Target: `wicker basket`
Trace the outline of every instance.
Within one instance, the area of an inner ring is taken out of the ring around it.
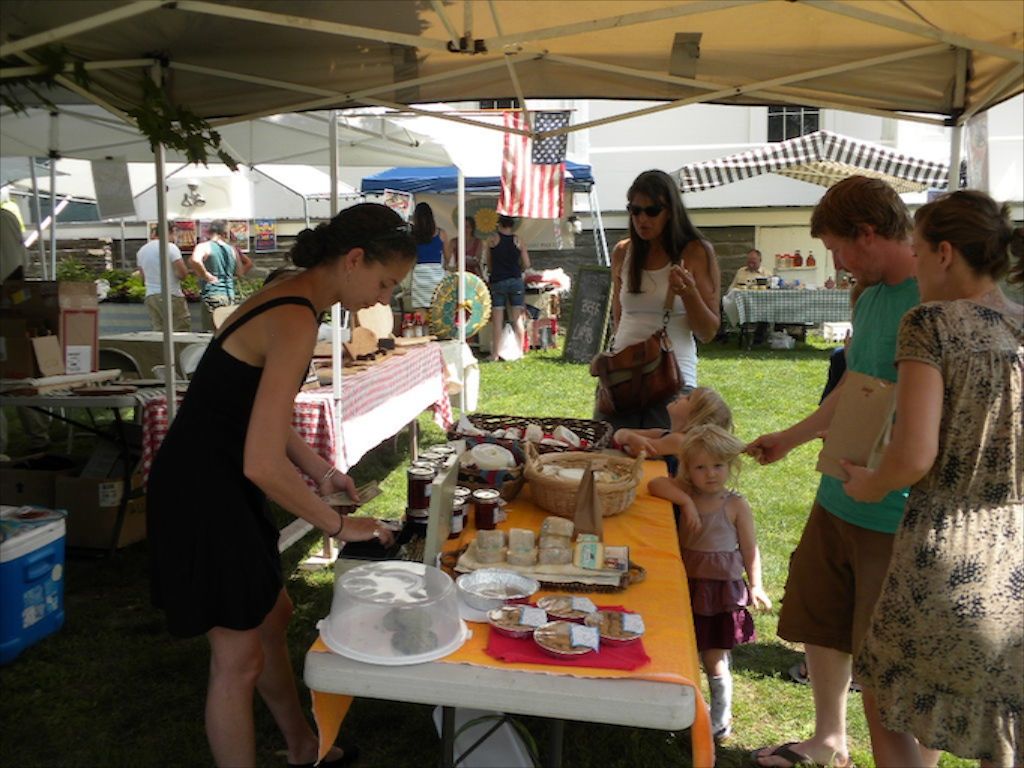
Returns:
[[[607,517],[623,512],[634,502],[642,473],[644,458],[642,454],[635,459],[605,454],[598,455],[583,452],[553,453],[540,456],[532,444],[528,444],[525,477],[531,484],[533,500],[539,506],[555,515],[571,519],[575,516],[576,502],[580,483],[569,479],[543,474],[543,467],[547,465],[584,469],[588,466],[593,466],[595,470],[607,470],[616,474],[618,479],[608,482],[595,481],[595,491],[601,500],[603,516]]]
[[[489,433],[499,429],[514,427],[524,431],[528,424],[538,424],[546,435],[552,433],[556,427],[562,426],[572,431],[586,442],[586,447],[577,448],[538,444],[537,447],[540,453],[592,451],[606,448],[614,431],[608,422],[580,419],[549,417],[527,417],[503,415],[475,414],[467,414],[468,420],[477,428]],[[505,447],[518,446],[522,441],[518,441],[501,438],[493,438],[494,442]],[[464,437],[454,429],[448,433],[448,440],[456,440]]]

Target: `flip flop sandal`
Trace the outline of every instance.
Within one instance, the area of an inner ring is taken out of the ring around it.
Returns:
[[[764,768],[758,760],[762,758],[777,757],[790,762],[789,768],[794,768],[797,766],[803,766],[817,768],[821,768],[820,764],[814,762],[809,756],[796,752],[791,748],[799,742],[790,742],[778,746],[769,752],[763,752],[763,748],[752,751],[749,755],[752,764]]]
[[[799,742],[789,742],[778,746],[769,752],[761,753],[765,748],[761,748],[748,753],[752,764],[761,768],[769,768],[758,763],[759,758],[777,757],[790,762],[789,768],[857,768],[848,756],[842,763],[838,763],[834,760],[828,765],[815,762],[809,756],[799,753],[791,748]]]

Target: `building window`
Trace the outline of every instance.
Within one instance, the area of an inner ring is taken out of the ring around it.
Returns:
[[[814,132],[819,130],[819,109],[807,107],[785,106],[768,106],[768,142],[776,142],[791,139]]]
[[[494,99],[480,100],[479,104],[481,110],[509,110],[518,108],[518,99],[513,98],[507,99]]]

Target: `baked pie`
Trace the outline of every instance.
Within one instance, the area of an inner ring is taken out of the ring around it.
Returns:
[[[642,617],[638,614],[615,611],[598,611],[587,616],[584,620],[584,625],[598,628],[601,639],[612,643],[624,643],[633,642],[644,634],[644,626]]]
[[[586,597],[575,597],[567,595],[553,595],[541,598],[537,601],[537,605],[554,618],[580,622],[588,615],[596,610],[596,606]]]
[[[570,622],[564,621],[554,621],[545,624],[534,630],[533,635],[534,640],[541,649],[555,656],[562,657],[574,657],[594,652],[599,649],[599,639],[597,633],[594,629]]]

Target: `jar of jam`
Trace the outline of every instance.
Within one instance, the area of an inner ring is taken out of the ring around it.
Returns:
[[[496,489],[476,489],[472,495],[474,506],[474,522],[478,530],[493,530],[496,525],[496,515],[500,494]]]
[[[454,496],[453,501],[449,539],[458,539],[465,527],[467,508],[467,496]]]
[[[436,474],[434,467],[410,466],[407,472],[407,489],[408,509],[428,511],[431,493],[431,484]]]

